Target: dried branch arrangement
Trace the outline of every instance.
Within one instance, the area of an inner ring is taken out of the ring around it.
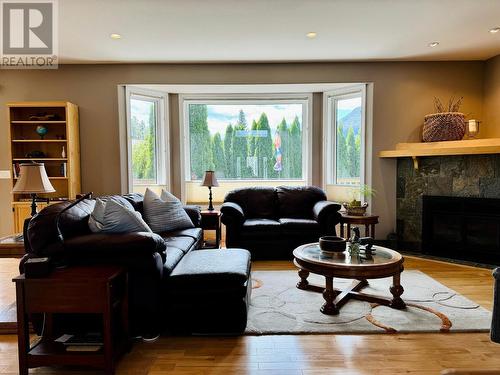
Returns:
[[[436,112],[436,113],[453,112],[458,112],[461,106],[463,99],[463,97],[458,98],[460,99],[455,100],[455,96],[453,96],[449,99],[447,108],[445,108],[445,107],[439,98],[435,97],[434,98],[434,105]]]

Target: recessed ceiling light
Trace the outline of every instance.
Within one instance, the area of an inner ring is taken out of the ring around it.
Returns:
[[[121,37],[121,34],[116,33],[112,33],[111,35],[110,33],[110,38],[113,39],[118,40],[116,39],[121,39],[122,35]]]
[[[491,29],[488,31],[493,34],[500,32],[500,27],[496,27]]]
[[[434,42],[429,43],[429,47],[437,47],[439,44],[440,43],[436,41]]]
[[[317,35],[317,33],[315,32],[309,32],[305,35],[309,38],[312,39],[316,37]]]

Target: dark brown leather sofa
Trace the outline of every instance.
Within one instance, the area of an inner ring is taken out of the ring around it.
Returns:
[[[326,195],[322,189],[312,186],[295,187],[285,186],[273,187],[258,187],[237,189],[228,193],[221,208],[221,220],[226,226],[226,247],[240,247],[250,250],[253,259],[290,259],[294,248],[302,244],[313,242],[317,242],[320,236],[329,235],[335,235],[335,226],[339,223],[341,206],[337,203],[327,201]]]
[[[199,332],[241,332],[245,328],[249,294],[246,280],[250,273],[250,258],[247,250],[237,250],[218,257],[212,257],[213,262],[197,261],[203,251],[192,251],[201,248],[203,235],[200,227],[201,217],[199,206],[184,206],[195,227],[193,228],[157,234],[145,232],[118,234],[92,233],[88,226],[88,219],[96,201],[87,198],[61,214],[60,227],[64,237],[63,243],[59,240],[55,222],[57,214],[70,205],[70,201],[49,206],[43,210],[31,220],[27,232],[27,253],[21,261],[20,269],[23,273],[23,264],[30,257],[49,256],[53,264],[80,265],[111,264],[124,266],[129,272],[129,310],[131,334],[138,336],[149,336],[166,329],[179,328],[186,332],[192,331],[188,321],[183,327],[178,327],[177,320],[174,315],[180,300],[171,289],[173,285],[191,299],[197,300],[198,293],[203,293],[208,299],[211,291],[203,288],[209,280],[216,279],[220,281],[213,292],[224,295],[226,286],[232,290],[238,289],[238,293],[227,308],[221,301],[218,306],[221,310],[235,308],[229,312],[234,314],[231,326],[225,323],[225,315],[218,310],[213,321],[204,320],[206,325],[194,327]],[[120,196],[129,201],[137,211],[142,212],[143,195],[138,194]],[[239,264],[238,272],[231,270],[231,265],[224,258],[232,257],[232,264]],[[194,273],[193,278],[198,282],[190,283],[190,273]],[[184,298],[181,305],[190,306]],[[170,277],[177,268],[176,277]]]

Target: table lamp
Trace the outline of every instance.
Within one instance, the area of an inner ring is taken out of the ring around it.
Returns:
[[[208,210],[213,212],[214,208],[212,202],[212,192],[211,188],[214,187],[218,187],[219,185],[214,171],[205,171],[201,186],[205,186],[209,188],[209,205]]]
[[[32,217],[37,214],[37,209],[36,204],[37,198],[37,194],[42,193],[49,193],[56,192],[48,177],[43,163],[27,163],[20,165],[20,172],[19,177],[12,191],[14,194],[31,194],[32,201],[31,208],[31,215]]]

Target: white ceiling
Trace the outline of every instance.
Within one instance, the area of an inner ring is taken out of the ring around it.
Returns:
[[[279,61],[347,61],[382,60],[482,60],[500,54],[500,32],[492,35],[488,30],[500,25],[500,0],[241,0],[59,0],[59,23],[60,55],[63,63],[135,62],[234,62]],[[310,31],[318,32],[316,39],[308,39],[305,34]],[[113,40],[108,36],[112,33],[120,33],[123,39]],[[437,40],[441,44],[433,49],[427,45]]]

